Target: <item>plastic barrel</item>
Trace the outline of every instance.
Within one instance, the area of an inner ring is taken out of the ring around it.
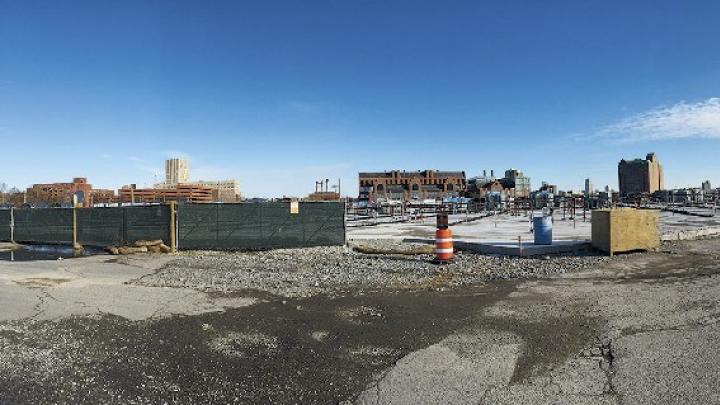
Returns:
[[[454,253],[452,234],[451,230],[446,228],[446,229],[436,229],[435,252],[436,256],[435,261],[438,262],[449,262],[453,259]]]
[[[552,216],[537,216],[533,218],[534,240],[535,245],[552,245]]]

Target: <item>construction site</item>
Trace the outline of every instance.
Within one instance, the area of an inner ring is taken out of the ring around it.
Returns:
[[[715,388],[720,372],[717,350],[720,280],[720,224],[713,207],[588,209],[584,203],[563,203],[554,209],[516,206],[475,212],[458,200],[446,204],[410,206],[368,212],[334,202],[163,205],[138,207],[4,210],[0,235],[0,305],[0,403],[338,403],[347,404],[474,403],[515,404],[519,403],[630,404],[717,403],[720,399]]]
[[[719,403],[720,358],[717,351],[720,285],[720,218],[716,216],[718,190],[664,191],[662,167],[653,153],[644,160],[620,161],[621,193],[594,191],[588,179],[584,192],[562,191],[547,182],[532,192],[530,178],[513,168],[497,179],[493,170],[467,180],[464,171],[359,172],[359,198],[341,198],[340,181],[316,180],[314,193],[305,198],[239,202],[236,180],[188,183],[187,161],[168,159],[166,181],[151,189],[122,188],[119,202],[96,204],[100,197],[82,177],[68,183],[35,185],[29,192],[36,201],[53,201],[53,206],[27,204],[0,209],[0,371],[0,403],[161,403],[518,404],[642,404]],[[229,201],[215,201],[214,192],[232,193]]]

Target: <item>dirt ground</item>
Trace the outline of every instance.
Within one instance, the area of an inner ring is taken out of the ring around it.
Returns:
[[[121,264],[93,257],[55,262],[0,262],[0,395],[1,404],[44,403],[314,403],[411,404],[425,403],[480,404],[635,404],[720,403],[720,345],[720,238],[663,245],[662,251],[627,255],[589,269],[540,279],[500,281],[457,288],[439,286],[414,291],[386,289],[371,293],[349,291],[342,295],[288,298],[247,290],[219,293],[176,288],[141,287],[130,284],[131,280],[154,271],[165,259],[136,258]]]

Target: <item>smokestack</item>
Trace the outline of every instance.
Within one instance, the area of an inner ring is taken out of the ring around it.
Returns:
[[[491,177],[494,177],[494,170],[491,170]]]
[[[487,177],[487,175],[486,170],[483,170],[483,177]]]

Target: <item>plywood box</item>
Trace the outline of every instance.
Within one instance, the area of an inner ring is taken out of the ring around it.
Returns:
[[[638,210],[633,208],[598,209],[592,212],[592,247],[612,255],[619,252],[654,249],[660,246],[660,237],[658,228],[659,218],[659,210]]]

